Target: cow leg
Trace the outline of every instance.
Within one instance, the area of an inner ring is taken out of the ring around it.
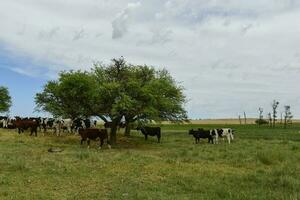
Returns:
[[[158,143],[160,143],[161,136],[159,134],[157,137],[158,139]]]
[[[68,125],[68,133],[70,133],[71,135],[72,131],[71,126],[70,128]]]
[[[147,140],[148,136],[147,138],[147,134],[145,134],[145,140]]]
[[[81,139],[81,146],[85,140],[83,139]]]
[[[100,138],[100,144],[99,149],[101,149],[103,145],[104,141],[104,139],[102,138]]]
[[[230,143],[230,135],[228,133],[227,138],[229,145]]]
[[[218,136],[215,136],[215,139],[214,144],[218,144]]]
[[[107,144],[109,149],[111,149],[110,141],[109,141],[107,137],[106,141],[107,139]]]
[[[87,140],[88,147],[86,148],[90,148],[90,139]]]

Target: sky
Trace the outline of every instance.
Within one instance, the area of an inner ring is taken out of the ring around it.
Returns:
[[[47,81],[56,79],[59,71],[75,69],[89,70],[95,61],[109,63],[112,58],[124,57],[128,63],[152,65],[157,69],[166,68],[184,89],[188,100],[185,106],[190,118],[235,118],[244,112],[251,117],[258,117],[258,107],[263,107],[265,116],[270,110],[273,99],[280,101],[279,112],[283,111],[283,105],[290,105],[295,118],[300,118],[300,22],[300,1],[296,0],[153,0],[128,1],[123,0],[11,0],[0,2],[0,84],[8,87],[14,102],[9,115],[34,116],[41,114],[34,112],[34,94],[40,92]]]

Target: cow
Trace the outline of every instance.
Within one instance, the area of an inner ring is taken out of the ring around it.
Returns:
[[[48,128],[53,128],[53,127],[55,120],[56,119],[50,118],[42,118],[41,121],[41,126],[43,129],[45,134],[45,131],[46,133]]]
[[[90,119],[86,119],[76,118],[73,122],[73,126],[72,126],[75,131],[78,131],[80,127],[81,128],[85,128],[83,129],[87,128],[91,128],[91,123]]]
[[[197,129],[199,130],[192,130],[194,129],[189,130],[189,135],[193,135],[195,139],[195,142],[196,144],[200,142],[200,138],[208,138],[208,143],[213,143],[213,138],[211,134],[210,130],[205,130],[201,128]]]
[[[61,134],[61,130],[67,130],[68,133],[72,133],[72,127],[73,123],[72,119],[56,119],[54,122],[54,134],[55,132],[57,136],[60,136]]]
[[[86,127],[84,122],[81,118],[77,118],[73,120],[72,129],[74,129],[77,133],[80,128],[81,128],[85,129]]]
[[[99,148],[101,149],[103,145],[105,139],[109,148],[111,148],[110,143],[108,139],[108,134],[107,129],[103,129],[89,128],[85,129],[81,128],[80,127],[78,131],[81,137],[81,146],[85,140],[86,142],[87,140],[88,147],[89,149],[90,144],[90,140],[96,140],[98,137],[100,140],[100,144]]]
[[[150,127],[146,126],[142,127],[139,126],[135,129],[139,131],[140,130],[145,137],[145,141],[146,140],[148,139],[148,135],[152,136],[156,136],[158,140],[158,143],[160,143],[161,135],[161,128],[159,127]]]
[[[39,125],[38,121],[34,121],[36,120],[25,118],[27,119],[22,119],[17,117],[15,121],[13,122],[16,129],[17,127],[18,131],[19,134],[24,132],[25,129],[26,131],[29,127],[31,132],[30,137],[33,133],[34,131],[36,137],[37,135],[37,129],[39,126]]]
[[[9,118],[5,116],[0,116],[0,128],[8,128],[8,124]]]
[[[234,133],[233,129],[229,128],[222,128],[220,129],[214,129],[210,131],[212,136],[213,136],[215,140],[215,144],[216,144],[220,143],[218,141],[219,138],[223,138],[223,141],[225,137],[226,137],[229,144],[232,142],[230,141],[234,139]]]

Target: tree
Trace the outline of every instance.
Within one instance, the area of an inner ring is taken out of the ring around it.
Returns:
[[[153,120],[163,120],[178,121],[187,119],[186,111],[184,110],[183,105],[185,102],[185,97],[183,94],[183,88],[176,83],[167,70],[155,70],[153,67],[127,64],[123,58],[118,59],[113,59],[111,64],[107,66],[100,63],[95,64],[94,72],[97,78],[98,82],[103,94],[110,94],[106,102],[111,102],[107,107],[110,107],[108,114],[113,123],[111,133],[112,137],[116,131],[116,127],[113,127],[118,124],[123,116],[125,119],[126,127],[125,134],[129,136],[131,125],[132,123],[138,120],[148,121]],[[111,101],[112,98],[115,101]]]
[[[174,121],[187,119],[186,112],[183,107],[185,100],[183,93],[183,88],[176,83],[167,70],[155,70],[153,67],[127,64],[122,57],[118,59],[113,59],[111,63],[107,65],[100,63],[95,63],[91,72],[70,71],[61,73],[58,81],[51,81],[46,84],[43,92],[36,95],[37,108],[54,114],[58,116],[69,116],[73,118],[79,116],[98,116],[106,122],[110,120],[112,124],[110,136],[110,141],[115,145],[116,139],[117,126],[122,118],[125,117],[126,127],[126,133],[130,134],[130,124],[138,120],[169,120]]]
[[[260,107],[258,110],[259,112],[259,118],[254,122],[259,125],[259,126],[264,124],[268,124],[268,121],[264,120],[263,117],[263,108]]]
[[[44,87],[43,92],[36,94],[35,100],[38,110],[42,110],[51,113],[56,117],[60,116],[66,118],[73,118],[84,116],[90,116],[93,114],[93,110],[92,106],[96,91],[94,87],[96,83],[91,74],[86,72],[76,71],[72,71],[68,72],[60,72],[58,81],[49,81]]]
[[[286,128],[288,123],[291,123],[291,121],[293,117],[293,116],[290,110],[290,106],[289,105],[285,105],[287,106],[284,106],[285,111],[284,112],[285,116],[284,114],[284,128]]]
[[[272,116],[270,112],[269,111],[268,116],[269,126],[272,126]]]
[[[10,108],[12,104],[11,102],[11,98],[9,94],[8,88],[1,86],[0,87],[0,112],[5,112],[9,111],[9,107]]]
[[[277,110],[279,103],[278,101],[274,100],[273,99],[272,108],[273,114],[272,112],[273,120],[272,127],[276,127],[275,126],[277,115]]]

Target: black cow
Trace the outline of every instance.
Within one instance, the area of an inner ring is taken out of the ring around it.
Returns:
[[[89,149],[90,141],[91,140],[96,140],[98,137],[100,140],[100,144],[99,148],[101,148],[103,145],[105,139],[109,148],[111,148],[108,138],[108,134],[106,129],[100,129],[90,128],[86,129],[80,128],[79,129],[78,131],[81,136],[81,145],[82,145],[84,141],[87,141],[88,147]]]
[[[161,128],[159,127],[150,127],[144,126],[146,127],[137,127],[136,130],[140,130],[145,137],[145,141],[146,140],[148,139],[148,135],[153,136],[157,136],[158,142],[159,143],[160,143],[161,133]]]
[[[211,131],[209,130],[205,130],[201,128],[197,129],[199,130],[192,130],[194,129],[189,130],[189,135],[193,135],[195,139],[195,142],[196,144],[200,142],[200,138],[208,138],[208,143],[212,143],[213,145],[213,136],[211,135]]]

